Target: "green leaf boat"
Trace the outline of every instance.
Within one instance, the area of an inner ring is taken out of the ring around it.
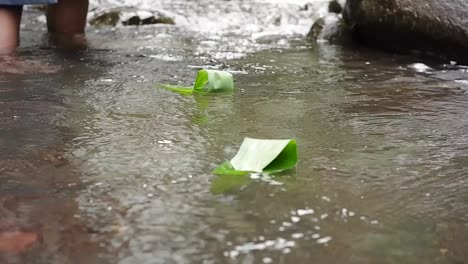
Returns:
[[[170,90],[183,95],[190,95],[195,93],[199,94],[203,94],[225,92],[234,92],[234,83],[233,76],[231,73],[224,71],[202,69],[198,73],[193,87],[188,87],[169,85],[157,85],[165,89]]]
[[[245,138],[240,147],[236,155],[229,161],[223,163],[213,170],[213,174],[224,175],[243,175],[251,172],[270,173],[268,174],[284,171],[295,167],[297,163],[297,144],[295,140],[291,139],[278,140]]]

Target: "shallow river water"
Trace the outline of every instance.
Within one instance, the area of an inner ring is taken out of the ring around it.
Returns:
[[[260,29],[247,35],[223,28],[215,32],[198,31],[185,25],[88,29],[89,50],[72,53],[48,48],[42,43],[43,33],[32,10],[26,23],[23,48],[19,53],[19,60],[51,70],[30,74],[0,74],[0,232],[15,230],[36,233],[39,239],[21,253],[0,252],[2,263],[358,263],[466,263],[468,239],[468,123],[467,112],[468,68],[409,56],[399,56],[361,48],[346,48],[325,44],[311,44],[303,38],[307,16],[320,16],[318,0],[317,7],[307,15],[297,15],[297,22],[266,30],[262,23],[250,22]],[[210,170],[234,155],[244,137],[273,138],[294,138],[298,141],[299,161],[297,169],[274,176],[255,175],[239,180],[215,176]],[[153,87],[155,83],[190,84],[201,66],[233,71],[237,92],[228,95],[183,96]],[[173,1],[174,10],[193,10],[194,1]],[[257,1],[264,9],[243,14],[253,20],[269,6]],[[291,9],[269,1],[275,11],[292,13]],[[227,1],[234,11],[246,2]],[[200,1],[203,7],[222,1]],[[166,10],[171,10],[170,0],[163,3]],[[432,69],[422,71],[421,64],[425,63]],[[212,14],[208,12],[196,21],[201,21]],[[190,13],[186,20],[190,22],[196,16]],[[286,35],[287,26],[294,34]]]

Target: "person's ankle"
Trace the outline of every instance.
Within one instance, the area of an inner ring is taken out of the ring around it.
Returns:
[[[0,56],[10,55],[15,53],[17,46],[15,45],[11,45],[1,46],[0,44]]]
[[[88,44],[86,39],[85,34],[60,33],[55,32],[53,33],[49,33],[49,45],[59,48],[70,50],[80,50],[88,48]]]

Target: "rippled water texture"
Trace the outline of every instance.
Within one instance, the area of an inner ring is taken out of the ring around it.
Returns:
[[[468,198],[466,172],[468,167],[467,68],[361,49],[345,49],[337,46],[308,44],[300,35],[293,37],[278,33],[265,44],[250,37],[242,51],[239,45],[247,37],[234,34],[202,34],[186,26],[163,26],[91,30],[89,34],[90,50],[73,54],[39,47],[30,36],[41,36],[41,31],[31,30],[20,59],[60,66],[58,72],[29,75],[0,74],[0,136],[1,160],[10,164],[12,159],[30,160],[41,159],[57,175],[29,185],[18,179],[14,172],[0,174],[0,209],[23,213],[9,218],[27,221],[22,231],[37,232],[41,239],[25,255],[38,263],[49,263],[47,256],[61,256],[56,263],[121,263],[465,263],[468,259]],[[254,175],[220,191],[212,187],[220,178],[210,173],[215,166],[232,157],[245,136],[264,138],[296,138],[299,148],[299,163],[296,170],[272,177]],[[155,83],[190,84],[201,66],[229,70],[234,73],[237,91],[232,95],[184,96],[153,87]],[[40,220],[39,214],[1,201],[4,196],[17,199],[51,217]],[[87,243],[65,244],[67,235],[53,233],[57,226],[79,239]],[[228,3],[230,9],[242,6],[246,1],[201,1],[208,6],[212,3]],[[22,190],[42,191],[29,200],[20,195]],[[56,249],[62,247],[81,252],[81,258]],[[24,175],[53,175],[45,169],[33,174],[20,168]],[[432,68],[420,72],[416,62],[423,62]],[[60,198],[70,206],[58,209]],[[176,1],[172,7],[176,7],[186,2]],[[169,10],[171,1],[163,2]],[[11,227],[0,225],[0,231]],[[51,147],[64,153],[59,155]]]

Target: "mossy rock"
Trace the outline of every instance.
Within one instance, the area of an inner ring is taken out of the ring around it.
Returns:
[[[116,26],[120,23],[125,26],[143,25],[160,24],[168,24],[172,25],[176,23],[173,19],[159,11],[141,10],[136,9],[126,7],[128,8],[120,8],[103,11],[98,13],[90,20],[90,24],[97,27],[110,26]]]
[[[115,26],[119,23],[120,19],[120,11],[108,11],[100,14],[90,20],[90,24],[94,26]]]
[[[344,45],[352,43],[351,33],[348,27],[343,21],[337,14],[331,13],[324,17],[317,19],[312,26],[307,36],[311,40],[315,42],[322,40],[326,41],[330,44],[337,44]]]

